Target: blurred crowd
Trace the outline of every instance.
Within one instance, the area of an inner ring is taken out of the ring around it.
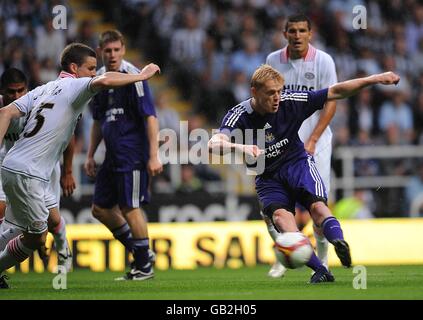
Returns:
[[[283,33],[286,17],[294,13],[303,12],[312,19],[313,45],[327,52],[334,58],[339,81],[389,70],[396,72],[402,77],[400,84],[394,87],[379,87],[362,91],[357,97],[338,102],[337,112],[331,124],[334,135],[334,146],[417,145],[423,143],[423,2],[415,0],[311,0],[304,1],[274,0],[97,0],[90,2],[92,7],[102,11],[107,22],[113,21],[126,36],[131,47],[139,48],[145,59],[159,64],[170,85],[176,86],[184,99],[192,103],[190,120],[200,122],[193,127],[219,128],[218,121],[228,108],[249,97],[249,80],[254,70],[265,61],[267,54],[286,45]],[[97,47],[97,35],[92,21],[83,21],[77,24],[67,1],[15,0],[2,0],[0,4],[0,72],[11,66],[22,69],[29,75],[31,88],[57,77],[59,53],[69,41],[78,41]],[[384,161],[371,159],[356,161],[355,176],[418,174],[415,162],[410,160]],[[165,94],[155,92],[159,118],[162,127],[179,128],[180,115],[173,110]],[[59,3],[67,8],[67,30],[55,30],[52,25],[52,8]],[[366,29],[355,29],[352,22],[357,14],[352,9],[358,5],[364,6],[367,11]],[[82,137],[90,122],[82,121],[77,133]],[[406,199],[402,189],[396,196],[399,204]],[[84,152],[87,142],[80,138],[79,151]],[[399,205],[394,210],[408,211],[404,206]],[[195,188],[200,183],[196,179]]]

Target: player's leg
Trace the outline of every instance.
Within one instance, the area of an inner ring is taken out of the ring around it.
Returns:
[[[0,275],[6,270],[24,261],[31,256],[34,251],[37,250],[45,244],[46,237],[47,233],[47,228],[44,232],[40,233],[32,233],[24,232],[20,235],[14,238],[9,242],[4,250],[0,254]],[[0,282],[0,288],[8,288],[9,286],[5,282],[3,278]]]
[[[6,209],[6,197],[2,187],[1,181],[0,183],[0,251],[4,250],[8,242],[22,233],[23,232],[19,229],[13,228],[9,226],[11,225],[6,226],[6,223],[2,223],[4,222],[5,213]]]
[[[265,208],[265,214],[269,215],[273,210],[273,221],[277,229],[281,232],[299,232],[293,213],[292,214],[293,210],[287,210],[284,205],[280,204],[271,204],[269,207]],[[311,258],[306,265],[314,271],[316,272],[320,270],[327,269],[323,265],[318,257],[317,257],[313,251]]]
[[[315,165],[312,157],[308,157],[306,161],[296,163],[296,170],[301,170],[301,177],[300,181],[296,186],[296,191],[299,195],[298,200],[302,205],[308,209],[315,225],[321,228],[326,239],[335,246],[335,250],[343,265],[349,267],[351,264],[350,250],[348,245],[344,239],[342,230],[338,220],[332,215],[326,204],[326,190],[319,173]]]
[[[256,190],[263,208],[263,213],[272,220],[276,229],[280,232],[299,232],[297,226],[294,216],[295,212],[294,208],[295,204],[295,198],[292,193],[286,187],[286,183],[279,180],[285,178],[281,177],[277,179],[260,177],[256,179]],[[318,273],[324,273],[324,277],[315,282],[333,281],[334,279],[332,275],[328,272],[321,262],[313,252],[311,257],[307,264],[308,268],[309,267]]]
[[[93,216],[107,227],[112,233],[115,239],[121,242],[129,252],[132,252],[132,243],[131,239],[132,237],[129,225],[122,215],[117,205],[118,201],[118,190],[117,181],[114,173],[103,166],[101,166],[97,174],[96,178],[93,201],[92,210]]]
[[[287,185],[289,192],[288,197],[290,196],[310,212],[310,205],[316,201],[326,201],[326,191],[318,173],[314,166],[313,157],[309,156],[297,160],[297,161],[289,163],[281,172],[284,181]],[[310,283],[330,282],[334,281],[334,277],[322,263],[320,259],[313,253],[308,265],[314,272],[310,280]],[[293,207],[291,212],[295,212]]]
[[[145,215],[141,208],[141,204],[149,201],[148,188],[148,175],[146,171],[138,170],[134,170],[130,172],[119,174],[119,203],[122,213],[131,229],[134,260],[134,267],[126,276],[125,280],[145,280],[154,277],[154,273],[153,266],[149,258],[149,240],[148,235],[147,220]]]
[[[1,181],[1,173],[0,175],[0,234],[2,234],[4,225],[3,224],[5,215],[6,205],[6,196],[3,190],[3,187]]]
[[[286,272],[287,270],[280,261],[279,257],[280,253],[276,248],[276,247],[273,248],[275,255],[276,259],[274,263],[268,273],[268,276],[274,278],[279,278],[283,276]],[[265,216],[261,211],[261,214],[266,224],[267,229],[269,233],[273,240],[274,242],[280,232],[276,229],[272,221],[269,217]]]
[[[10,225],[7,225],[7,223],[3,223],[4,221],[5,214],[6,208],[6,196],[3,190],[2,184],[0,180],[0,251],[4,250],[8,242],[12,239],[22,234],[22,230],[15,228]]]
[[[42,247],[45,243],[47,228],[48,211],[45,206],[44,199],[47,183],[26,177],[22,175],[12,173],[2,170],[2,176],[4,189],[10,204],[6,209],[5,221],[10,224],[24,231],[22,235],[17,236],[8,242],[5,249],[0,254],[0,274],[9,268],[24,261],[36,250]],[[1,287],[9,287],[2,277]]]
[[[58,208],[59,207],[49,208],[48,230],[52,235],[54,239],[54,243],[58,256],[58,265],[63,266],[66,270],[66,272],[70,272],[72,268],[73,259],[71,250],[67,239],[66,232],[66,224],[64,218],[60,216]]]
[[[65,268],[66,272],[70,272],[72,267],[73,260],[70,248],[66,235],[66,224],[64,218],[61,216],[59,211],[61,190],[60,187],[60,164],[58,162],[53,170],[48,187],[46,192],[45,201],[46,206],[49,211],[48,226],[48,230],[52,235],[54,239],[54,243],[58,257],[58,266],[61,266]],[[39,251],[40,256],[44,253]]]
[[[328,196],[330,192],[330,182],[331,164],[332,146],[330,143],[327,147],[322,150],[317,154],[313,156],[318,171],[323,181],[326,191]],[[327,268],[328,266],[328,241],[324,235],[322,228],[313,223],[313,228],[314,236],[316,240],[316,245],[318,256],[322,261]]]
[[[22,230],[21,230],[17,228],[5,226],[2,233],[0,235],[0,251],[4,250],[8,242],[14,238],[22,234]]]
[[[345,241],[340,223],[331,213],[329,209],[325,203],[319,201],[313,203],[310,208],[310,212],[312,216],[314,223],[322,229],[324,235],[328,241],[334,245],[335,251],[343,266],[347,267],[351,267],[351,258],[349,246],[347,242]]]
[[[3,231],[4,226],[3,225],[5,213],[6,207],[6,201],[4,200],[0,200],[0,235]],[[1,181],[0,184],[1,186]]]

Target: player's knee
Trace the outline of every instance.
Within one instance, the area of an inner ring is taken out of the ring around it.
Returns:
[[[310,205],[310,211],[316,214],[320,214],[324,212],[328,209],[327,205],[323,202],[322,201],[318,201],[313,203]]]
[[[313,219],[313,220],[317,226],[320,226],[321,222],[326,218],[332,215],[328,207],[325,203],[321,201],[313,202],[310,206],[310,212]]]
[[[91,209],[93,217],[100,221],[102,221],[104,218],[105,214],[105,210],[95,205],[93,205]]]
[[[54,215],[50,214],[47,222],[48,224],[48,230],[49,232],[53,232],[60,224],[61,223],[61,219],[60,215]]]
[[[42,234],[32,234],[24,233],[22,237],[22,243],[28,248],[33,249],[31,250],[36,250],[44,246],[45,245],[47,232],[43,232]]]
[[[284,220],[287,213],[290,213],[287,210],[283,209],[279,209],[275,211],[274,210],[273,216],[273,220],[276,225],[278,225],[280,222]]]

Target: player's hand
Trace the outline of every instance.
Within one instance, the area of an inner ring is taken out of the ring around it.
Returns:
[[[147,166],[147,169],[150,176],[154,176],[160,174],[163,170],[163,166],[159,158],[158,157],[154,157],[149,159]]]
[[[94,178],[96,175],[96,164],[94,159],[92,158],[87,158],[84,164],[84,168],[85,172],[89,177]]]
[[[304,147],[307,153],[311,154],[309,155],[313,155],[315,154],[316,144],[313,140],[308,140],[304,145]]]
[[[378,75],[378,82],[385,85],[397,84],[400,80],[400,76],[390,71],[388,72],[382,73]]]
[[[144,76],[145,77],[144,80],[146,80],[152,77],[157,72],[161,73],[160,67],[153,63],[150,63],[141,70],[140,75]]]
[[[73,176],[72,173],[64,173],[61,178],[60,181],[61,187],[63,191],[63,195],[66,197],[72,195],[76,187],[76,184]]]
[[[47,264],[49,259],[49,256],[47,247],[46,247],[44,243],[39,249],[37,249],[39,256],[42,260],[44,264]]]
[[[259,148],[258,146],[254,145],[244,145],[243,147],[243,151],[245,155],[255,158],[257,158],[265,152],[264,150]]]

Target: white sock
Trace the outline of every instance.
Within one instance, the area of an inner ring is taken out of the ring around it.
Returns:
[[[58,226],[53,230],[52,234],[54,239],[56,250],[59,254],[67,255],[68,244],[66,236],[66,225],[65,221],[63,217],[61,217],[61,220]]]
[[[281,234],[282,233],[278,232],[274,225],[269,218],[266,218],[263,216],[269,233],[273,240],[274,241],[275,241],[277,236]],[[274,248],[275,258],[276,256],[275,264],[281,265],[280,266],[280,268],[285,268],[280,261],[281,260],[280,257],[281,253],[274,247],[273,250]]]
[[[33,252],[33,250],[24,246],[19,235],[11,240],[9,242],[4,250],[0,254],[0,273],[22,262],[28,258]]]
[[[276,237],[282,233],[278,232],[274,225],[270,220],[269,218],[265,218],[264,220],[266,224],[268,231],[273,240],[275,241]]]
[[[319,235],[314,229],[314,235],[316,240],[317,254],[318,257],[327,268],[328,266],[328,242],[324,235]]]
[[[9,228],[5,230],[0,234],[0,251],[4,250],[6,247],[6,246],[10,240],[22,234],[22,232],[20,229],[14,228]]]

